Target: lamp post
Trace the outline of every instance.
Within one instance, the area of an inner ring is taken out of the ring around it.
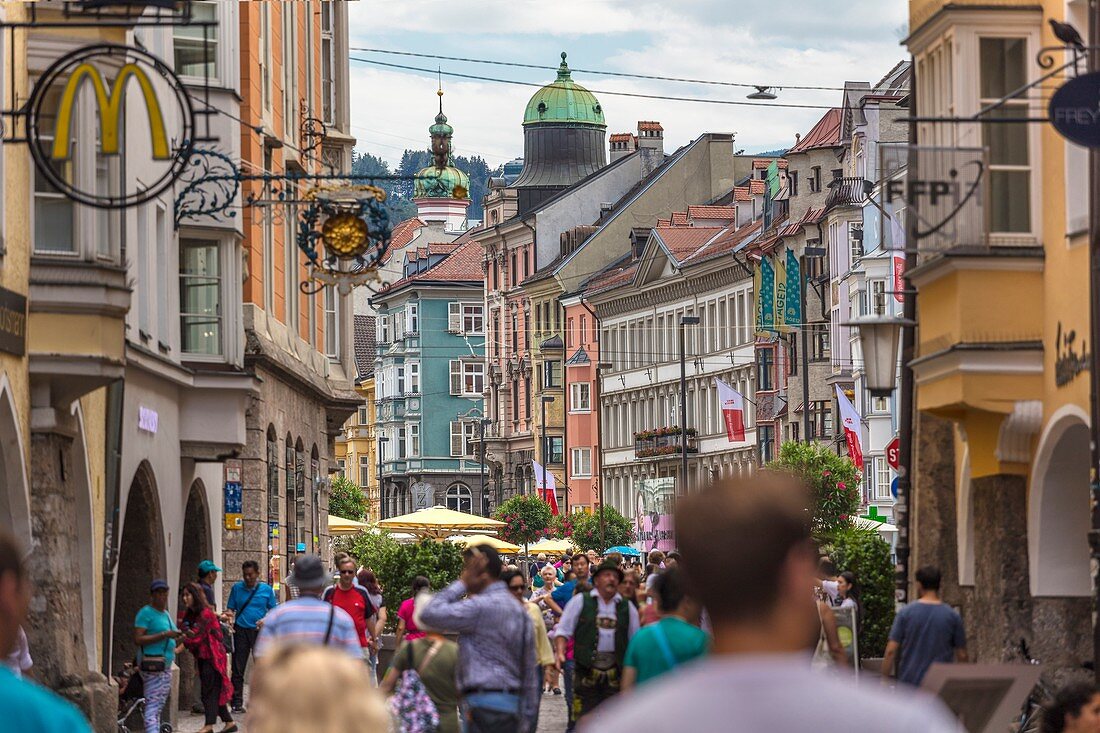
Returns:
[[[382,474],[383,460],[383,449],[385,444],[389,441],[388,437],[380,435],[377,439],[378,443],[378,463],[377,467],[380,505],[380,516],[386,515],[386,508],[387,504],[385,500],[384,491],[384,486]]]
[[[482,516],[488,516],[487,495],[486,489],[485,434],[485,430],[492,421],[487,418],[481,418],[479,422],[480,456],[481,503],[481,510]]]
[[[866,387],[873,397],[887,397],[892,394],[897,384],[898,350],[903,327],[916,325],[913,321],[892,316],[877,315],[859,317],[844,325],[857,328],[863,360],[863,378]]]
[[[685,316],[680,317],[679,348],[680,374],[680,424],[681,433],[680,437],[681,449],[681,482],[677,494],[686,494],[687,470],[687,435],[686,378],[685,343],[686,325],[698,325],[702,322],[698,316]]]
[[[593,407],[596,411],[597,426],[594,455],[597,459],[596,465],[592,467],[596,477],[597,485],[597,499],[599,506],[599,520],[601,548],[607,550],[604,513],[603,486],[600,470],[602,466],[602,407],[601,403],[602,385],[601,372],[613,369],[612,363],[606,362],[599,362],[595,365],[596,373]]]
[[[541,456],[543,468],[543,482],[542,489],[546,490],[546,473],[548,469],[549,436],[548,435],[546,415],[546,404],[555,402],[555,397],[551,395],[542,395],[540,400],[541,412]]]

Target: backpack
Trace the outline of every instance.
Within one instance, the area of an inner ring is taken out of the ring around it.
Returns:
[[[442,645],[442,641],[437,641],[429,650],[419,668],[412,668],[413,655],[412,642],[406,644],[408,659],[407,669],[403,672],[389,701],[392,715],[396,724],[397,733],[432,733],[438,729],[440,722],[439,712],[434,702],[428,693],[418,672],[426,668]]]

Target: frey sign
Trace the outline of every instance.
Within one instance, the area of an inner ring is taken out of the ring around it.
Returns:
[[[25,296],[0,287],[0,350],[18,356],[24,355],[26,351],[27,300]]]
[[[1056,90],[1051,97],[1048,107],[1049,117],[1052,124],[1061,135],[1070,141],[1089,148],[1100,148],[1100,72],[1093,72],[1073,78]]]
[[[987,223],[986,206],[988,170],[985,149],[910,145],[902,143],[888,144],[879,145],[884,181],[882,188],[882,203],[885,210],[895,212],[903,208],[911,236],[904,236],[905,249],[921,252],[935,252],[959,245],[985,245],[987,240]]]

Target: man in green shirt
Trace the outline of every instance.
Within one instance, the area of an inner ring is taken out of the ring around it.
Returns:
[[[77,708],[57,695],[33,683],[19,679],[5,666],[0,665],[0,710],[4,711],[3,730],[32,731],[36,733],[91,733],[91,728]],[[20,627],[25,620],[31,596],[30,587],[22,561],[22,550],[10,535],[0,531],[0,657],[6,657],[15,647]]]
[[[709,635],[698,627],[701,610],[700,604],[686,592],[686,583],[679,567],[668,567],[655,578],[654,588],[662,618],[657,623],[641,628],[629,643],[624,661],[622,686],[624,691],[668,672],[678,666],[705,655],[710,647]]]

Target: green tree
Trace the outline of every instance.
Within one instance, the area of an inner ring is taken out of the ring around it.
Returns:
[[[791,472],[800,478],[809,488],[811,495],[812,524],[815,534],[821,539],[827,538],[835,531],[850,525],[859,510],[861,498],[859,486],[862,477],[849,458],[837,455],[827,444],[787,442],[781,446],[777,459],[768,464],[768,468]]]
[[[457,579],[462,569],[462,550],[454,543],[425,540],[415,543],[398,543],[387,531],[370,531],[337,542],[337,548],[349,553],[362,565],[374,571],[382,587],[385,604],[390,609],[388,625],[392,628],[396,625],[396,611],[401,603],[411,596],[411,587],[413,579],[420,574],[431,579],[432,589],[440,589]]]
[[[363,489],[344,476],[337,476],[332,479],[329,502],[329,513],[336,516],[356,521],[364,521],[368,507],[367,499]]]
[[[855,574],[859,588],[862,614],[859,630],[859,651],[862,658],[879,657],[883,655],[895,614],[894,567],[891,561],[889,544],[874,530],[851,526],[837,530],[829,542],[822,545],[822,550],[833,560],[839,571],[850,571]]]
[[[549,504],[537,495],[518,495],[504,502],[494,513],[493,518],[506,524],[499,532],[500,538],[513,544],[522,545],[532,543],[543,537],[551,524],[552,514]]]
[[[598,509],[590,514],[578,514],[573,517],[572,539],[579,549],[587,550],[591,549],[601,552],[610,547],[629,544],[635,541],[635,533],[633,523],[614,508],[605,505],[603,510],[604,522],[604,542],[601,542],[600,515]]]

